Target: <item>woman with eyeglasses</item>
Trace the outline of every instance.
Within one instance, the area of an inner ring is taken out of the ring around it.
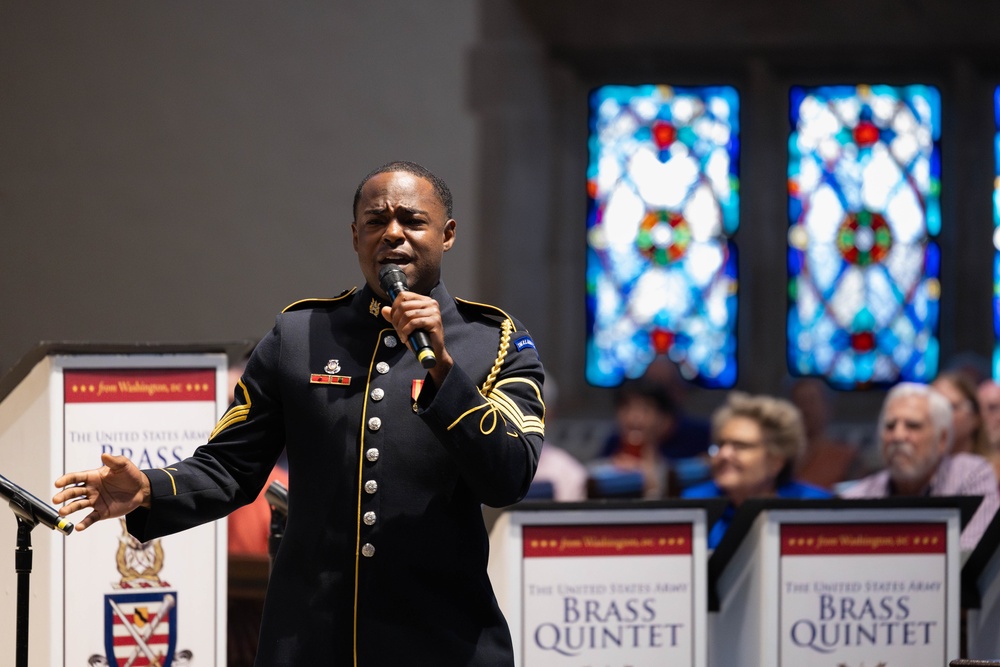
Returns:
[[[789,401],[765,395],[751,395],[740,392],[731,392],[725,403],[712,414],[713,444],[709,451],[712,480],[685,490],[683,498],[726,497],[730,502],[722,516],[709,532],[708,546],[713,549],[717,546],[739,506],[749,498],[772,497],[811,499],[831,498],[832,494],[828,490],[792,480],[792,471],[796,458],[805,445],[805,431],[799,410]]]

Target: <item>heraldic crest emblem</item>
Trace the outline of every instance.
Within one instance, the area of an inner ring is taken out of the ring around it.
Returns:
[[[122,530],[116,555],[116,561],[121,580],[114,586],[117,592],[105,595],[104,613],[105,621],[105,648],[108,664],[117,667],[142,667],[146,666],[167,667],[173,663],[177,631],[177,591],[159,577],[165,559],[160,539],[142,543],[129,535],[122,518]]]

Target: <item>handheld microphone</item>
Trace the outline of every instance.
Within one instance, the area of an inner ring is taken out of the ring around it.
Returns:
[[[395,264],[387,264],[379,272],[379,281],[382,288],[389,296],[394,301],[401,292],[408,291],[407,278],[401,269]],[[408,337],[411,348],[424,369],[430,369],[436,365],[436,357],[431,347],[427,335],[424,331],[416,330]]]
[[[0,495],[8,501],[10,506],[17,516],[33,525],[39,523],[67,535],[71,534],[74,524],[60,516],[57,511],[22,488],[1,475],[0,476]]]

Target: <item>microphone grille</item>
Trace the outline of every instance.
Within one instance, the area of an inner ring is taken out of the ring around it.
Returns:
[[[407,279],[405,274],[398,265],[392,264],[387,264],[380,269],[379,274],[379,282],[383,289],[388,292],[393,285],[400,283],[405,287],[407,284]]]

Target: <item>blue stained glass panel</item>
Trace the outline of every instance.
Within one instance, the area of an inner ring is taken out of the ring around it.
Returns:
[[[608,86],[597,88],[590,96],[587,241],[587,307],[588,327],[586,378],[596,386],[612,386],[641,375],[656,356],[664,353],[675,362],[684,378],[706,387],[731,388],[736,379],[737,254],[729,238],[739,226],[739,97],[732,87],[673,87],[664,85]]]
[[[993,364],[992,375],[994,379],[1000,379],[1000,85],[994,91],[995,136],[994,143],[994,153],[995,157],[993,205],[994,231],[992,240],[994,248],[993,314],[994,341]]]
[[[840,389],[889,385],[902,380],[929,382],[937,374],[939,347],[940,250],[934,238],[940,233],[940,96],[933,86],[858,86],[794,87],[790,94],[791,130],[789,142],[788,187],[789,196],[787,357],[791,374],[821,376]]]

